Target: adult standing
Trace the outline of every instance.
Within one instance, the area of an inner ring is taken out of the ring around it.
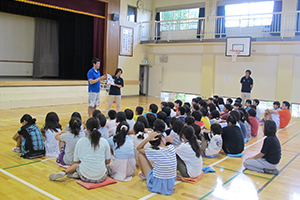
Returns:
[[[116,108],[118,113],[120,111],[121,99],[121,93],[120,88],[124,87],[123,78],[122,80],[121,76],[123,72],[122,69],[118,68],[117,68],[114,76],[111,77],[114,79],[114,85],[111,85],[110,88],[109,95],[108,104],[106,112],[108,113],[108,112],[111,108],[112,104],[114,100],[115,98],[116,100]]]
[[[100,104],[100,80],[102,80],[106,79],[106,75],[101,76],[99,69],[100,69],[100,60],[97,58],[93,58],[92,62],[93,66],[88,72],[87,74],[88,82],[88,90],[89,94],[88,101],[88,114],[91,118],[93,113]]]
[[[249,70],[250,69],[246,70],[244,78],[243,76],[240,81],[241,85],[241,91],[242,103],[244,106],[246,98],[247,99],[250,99],[252,88],[253,90],[253,79],[249,76],[251,75],[251,71]]]

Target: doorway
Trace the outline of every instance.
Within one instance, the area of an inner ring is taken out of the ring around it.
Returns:
[[[140,65],[140,71],[139,75],[140,87],[139,94],[143,96],[148,96],[148,92],[149,76],[149,65]]]

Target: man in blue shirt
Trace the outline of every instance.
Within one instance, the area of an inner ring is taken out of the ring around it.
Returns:
[[[89,70],[87,74],[88,82],[88,90],[89,94],[88,103],[88,113],[89,117],[92,117],[93,112],[97,109],[95,108],[100,105],[100,80],[104,80],[106,79],[106,75],[101,76],[99,69],[100,69],[100,61],[98,58],[94,58],[92,61],[93,67]]]
[[[244,107],[245,101],[246,99],[250,99],[251,91],[253,87],[253,79],[249,76],[251,75],[251,71],[250,70],[246,70],[244,78],[243,76],[240,81],[241,85],[241,91],[242,103]]]

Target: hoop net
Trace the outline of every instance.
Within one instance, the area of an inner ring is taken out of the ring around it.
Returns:
[[[236,62],[237,57],[240,53],[240,50],[229,50],[232,54],[232,62]]]

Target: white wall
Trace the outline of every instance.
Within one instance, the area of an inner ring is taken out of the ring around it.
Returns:
[[[9,14],[0,12],[0,72],[0,76],[32,76],[33,64],[31,63],[21,63],[25,61],[33,62],[34,48],[34,44],[35,32],[34,34],[35,27],[34,18],[17,15]],[[4,61],[21,61],[21,62],[2,62]]]
[[[125,80],[139,80],[139,69],[140,65],[145,58],[147,58],[148,47],[145,47],[140,44],[140,27],[139,23],[135,23],[133,22],[127,21],[127,9],[128,5],[136,7],[136,0],[121,0],[120,21],[120,25],[134,28],[134,32],[133,53],[133,57],[119,56],[119,62],[118,67],[123,69],[123,73],[122,78]],[[122,95],[139,95],[139,85],[126,85],[122,90]],[[147,10],[137,10],[137,22],[146,21],[151,21],[151,11]],[[152,0],[147,0],[149,1],[144,1],[145,7],[149,9],[152,8]]]
[[[221,96],[232,97],[236,97],[240,96],[240,91],[241,87],[240,80],[243,75],[248,68],[252,71],[252,77],[254,81],[254,87],[252,93],[251,98],[256,98],[264,100],[274,100],[276,95],[277,76],[278,66],[278,56],[260,56],[242,57],[238,57],[236,62],[232,62],[231,57],[226,57],[223,55],[217,55],[215,65],[215,74],[214,93]],[[226,77],[227,80],[225,80],[225,75]]]

